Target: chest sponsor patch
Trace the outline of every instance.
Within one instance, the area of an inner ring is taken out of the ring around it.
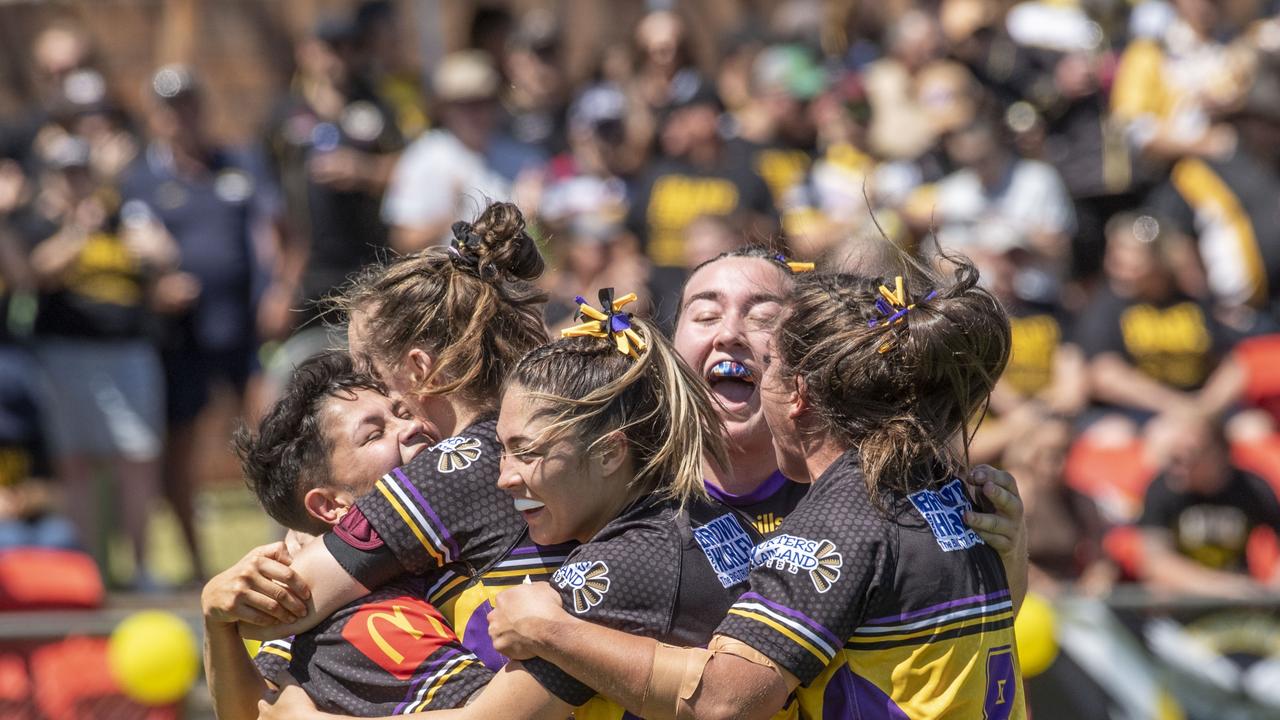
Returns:
[[[441,473],[449,473],[467,468],[481,457],[481,444],[478,439],[462,437],[452,437],[444,440],[432,447],[431,451],[439,452],[438,469]]]
[[[754,562],[760,566],[788,572],[794,575],[803,572],[807,572],[818,593],[826,593],[841,576],[842,556],[833,542],[826,539],[812,540],[787,534],[782,534],[765,541],[755,548]]]
[[[600,560],[593,562],[581,562],[566,564],[556,571],[552,579],[559,588],[571,590],[574,603],[574,612],[580,615],[601,602],[611,586],[608,565]]]
[[[925,490],[910,494],[908,497],[913,506],[921,515],[928,524],[935,537],[940,548],[945,552],[970,549],[985,542],[964,523],[963,514],[973,509],[965,490],[963,483],[960,479],[954,479],[938,490]]]
[[[702,526],[692,528],[694,537],[710,563],[723,587],[727,588],[746,581],[750,568],[754,544],[750,536],[742,527],[735,515],[725,514]]]
[[[400,680],[409,680],[420,665],[437,649],[456,640],[456,636],[449,628],[437,609],[417,598],[405,596],[385,601],[372,603],[363,607],[347,622],[342,631],[343,638],[382,669]]]

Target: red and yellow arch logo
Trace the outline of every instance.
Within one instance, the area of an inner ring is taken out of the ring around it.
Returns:
[[[457,640],[456,636],[434,607],[420,599],[408,595],[369,604],[361,608],[343,628],[342,636],[363,654],[394,677],[404,681],[410,679],[417,668],[439,648]]]

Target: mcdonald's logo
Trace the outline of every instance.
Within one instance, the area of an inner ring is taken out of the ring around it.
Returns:
[[[435,608],[421,599],[406,596],[369,603],[359,609],[343,627],[342,636],[365,656],[393,676],[401,680],[409,680],[417,668],[439,648],[458,639]]]

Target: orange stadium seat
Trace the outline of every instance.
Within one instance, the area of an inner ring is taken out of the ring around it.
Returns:
[[[1245,368],[1248,378],[1245,390],[1245,400],[1248,404],[1268,410],[1280,422],[1280,334],[1272,334],[1248,339],[1238,344],[1235,350],[1235,357]]]
[[[104,596],[104,588],[97,566],[87,554],[75,551],[33,548],[19,548],[0,552],[0,610],[96,608],[101,606]]]
[[[1069,452],[1064,472],[1068,486],[1094,499],[1107,517],[1116,522],[1132,521],[1139,514],[1147,486],[1154,475],[1154,470],[1148,466],[1144,458],[1142,442],[1137,441],[1118,447],[1100,446],[1083,440],[1075,443]]]
[[[1257,442],[1233,444],[1231,449],[1233,465],[1253,473],[1268,481],[1275,492],[1280,496],[1280,435],[1273,435]]]
[[[84,720],[103,718],[114,720],[176,720],[178,713],[176,706],[153,708],[140,705],[123,696],[108,667],[106,638],[73,637],[39,647],[31,653],[31,673],[34,680],[36,705],[47,720]]]

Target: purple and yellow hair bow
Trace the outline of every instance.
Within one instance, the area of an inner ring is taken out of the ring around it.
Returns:
[[[588,337],[611,338],[615,344],[618,351],[635,359],[645,350],[646,344],[637,332],[632,329],[631,314],[620,309],[626,305],[637,300],[636,293],[629,293],[615,300],[613,287],[599,290],[598,296],[602,309],[593,308],[581,295],[574,297],[579,306],[577,317],[585,321],[561,331],[562,337]]]
[[[908,301],[904,280],[902,276],[896,276],[894,289],[890,289],[882,283],[878,289],[880,297],[876,299],[875,309],[881,316],[868,320],[868,327],[873,328],[881,325],[890,326],[906,321],[908,313],[916,307],[917,303]],[[878,353],[886,353],[892,346],[892,338],[882,343],[878,349]],[[918,302],[924,302],[932,299],[937,296],[937,291],[933,290]]]

